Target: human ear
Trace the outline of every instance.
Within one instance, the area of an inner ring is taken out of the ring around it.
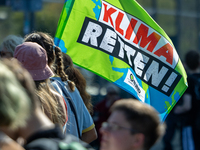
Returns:
[[[142,148],[144,144],[145,137],[144,134],[140,133],[136,133],[138,134],[133,135],[133,147],[136,148]]]

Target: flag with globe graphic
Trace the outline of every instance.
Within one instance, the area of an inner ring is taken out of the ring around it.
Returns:
[[[134,0],[66,0],[60,17],[54,41],[56,45],[60,47],[62,51],[68,54],[72,59],[75,64],[92,72],[115,84],[135,97],[139,100],[152,106],[159,112],[161,120],[164,121],[166,117],[185,91],[187,88],[187,76],[183,66],[174,46],[172,42],[165,32],[138,3]]]

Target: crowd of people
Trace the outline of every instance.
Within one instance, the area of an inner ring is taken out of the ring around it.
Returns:
[[[0,50],[0,107],[0,150],[58,150],[79,150],[86,149],[91,150],[96,148],[102,150],[148,150],[164,135],[165,129],[165,124],[161,122],[157,111],[152,107],[133,98],[127,99],[120,98],[119,93],[117,88],[111,84],[107,86],[107,94],[104,100],[94,107],[91,100],[91,96],[86,90],[86,81],[84,77],[78,69],[74,67],[73,62],[69,55],[62,53],[62,50],[54,44],[53,38],[49,34],[42,32],[34,32],[27,35],[23,38],[14,35],[10,35],[2,42]],[[94,148],[92,143],[96,140],[99,146]]]

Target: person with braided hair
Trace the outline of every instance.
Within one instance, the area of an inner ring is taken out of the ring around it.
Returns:
[[[42,46],[46,51],[47,52],[48,62],[49,67],[53,70],[56,75],[50,78],[51,79],[51,83],[56,90],[63,96],[67,105],[67,108],[68,120],[66,132],[75,136],[79,138],[83,141],[89,143],[93,141],[97,138],[97,134],[93,120],[86,107],[82,99],[78,90],[73,82],[69,80],[63,69],[63,64],[62,53],[61,49],[57,46],[54,45],[54,43],[53,39],[49,34],[42,32],[33,32],[33,33],[26,35],[24,39],[25,42],[35,42]]]
[[[36,32],[25,36],[24,41],[25,42],[35,42],[37,43],[45,49],[47,53],[48,61],[48,65],[52,70],[57,75],[63,80],[61,81],[67,81],[69,85],[71,91],[73,91],[75,90],[75,86],[74,83],[69,80],[68,81],[68,77],[65,73],[63,69],[62,56],[62,52],[60,48],[54,45],[54,42],[51,36],[46,33],[40,32]],[[57,64],[55,64],[54,63],[56,59]],[[54,66],[56,65],[56,67]]]

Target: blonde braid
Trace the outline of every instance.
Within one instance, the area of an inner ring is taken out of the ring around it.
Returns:
[[[72,91],[76,90],[75,89],[75,85],[74,82],[73,82],[69,80],[68,79],[68,75],[66,75],[63,68],[64,68],[62,56],[62,52],[60,48],[57,46],[55,46],[56,63],[56,74],[57,74],[61,77],[62,81],[67,81],[69,86]]]

